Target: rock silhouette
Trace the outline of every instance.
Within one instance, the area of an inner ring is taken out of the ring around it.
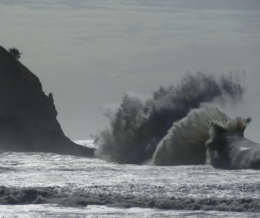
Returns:
[[[57,119],[57,111],[55,107],[52,92],[48,96],[43,92],[41,83],[38,77],[35,75],[19,61],[13,57],[10,53],[0,46],[0,150],[7,151],[44,152],[52,152],[62,154],[68,154],[82,156],[93,156],[93,151],[76,144],[65,136]]]

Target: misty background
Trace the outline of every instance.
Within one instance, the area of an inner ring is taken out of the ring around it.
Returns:
[[[85,0],[48,0],[44,1],[30,0],[0,0],[0,44],[7,49],[14,46],[22,53],[20,61],[39,77],[46,94],[53,93],[55,106],[58,112],[58,119],[66,135],[72,139],[90,139],[90,135],[102,130],[109,122],[102,114],[102,108],[117,108],[126,92],[137,93],[145,97],[149,97],[161,86],[177,85],[183,76],[188,73],[192,74],[198,71],[216,76],[231,72],[239,74],[238,80],[247,87],[243,103],[234,106],[226,104],[219,106],[232,118],[236,116],[252,117],[252,122],[246,130],[246,137],[255,140],[260,140],[259,132],[260,128],[260,65],[259,61],[260,51],[260,0],[184,0],[160,0],[99,0],[95,1]]]

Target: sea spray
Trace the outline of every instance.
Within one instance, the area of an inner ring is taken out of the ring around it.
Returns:
[[[199,107],[202,102],[211,102],[217,98],[224,100],[227,96],[235,102],[240,101],[245,89],[241,84],[234,82],[231,74],[222,76],[216,79],[211,75],[207,75],[199,72],[194,75],[186,75],[178,86],[171,86],[167,88],[162,87],[154,93],[152,98],[146,100],[126,94],[123,98],[122,103],[113,117],[110,116],[110,126],[103,130],[95,137],[95,141],[98,147],[95,153],[96,157],[119,163],[141,164],[152,158],[158,144],[165,136],[173,123],[185,117],[191,109]]]
[[[178,165],[187,165],[206,164],[206,148],[205,144],[210,136],[209,132],[210,128],[210,123],[214,121],[225,128],[227,132],[237,134],[243,130],[243,126],[241,126],[241,123],[245,123],[247,119],[245,119],[238,117],[234,119],[229,118],[226,114],[221,111],[215,106],[209,103],[202,103],[198,109],[192,109],[187,115],[187,116],[180,120],[175,122],[166,135],[161,141],[158,145],[156,150],[153,156],[153,165],[169,166]]]

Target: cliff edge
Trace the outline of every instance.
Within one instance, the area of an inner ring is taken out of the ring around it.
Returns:
[[[74,143],[65,136],[57,119],[57,111],[54,104],[54,100],[51,93],[47,96],[43,91],[39,78],[35,75],[19,61],[13,57],[10,53],[0,46],[0,150],[7,151],[43,152],[49,152],[82,156],[93,156],[93,150],[81,146]]]

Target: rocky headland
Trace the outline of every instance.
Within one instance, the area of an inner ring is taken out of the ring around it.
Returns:
[[[0,46],[0,150],[5,151],[34,152],[50,152],[55,153],[90,157],[93,156],[93,150],[74,143],[69,138],[65,136],[57,119],[57,111],[55,107],[52,92],[48,96],[43,92],[41,83],[38,77],[35,75],[19,61],[12,56],[7,50]]]

